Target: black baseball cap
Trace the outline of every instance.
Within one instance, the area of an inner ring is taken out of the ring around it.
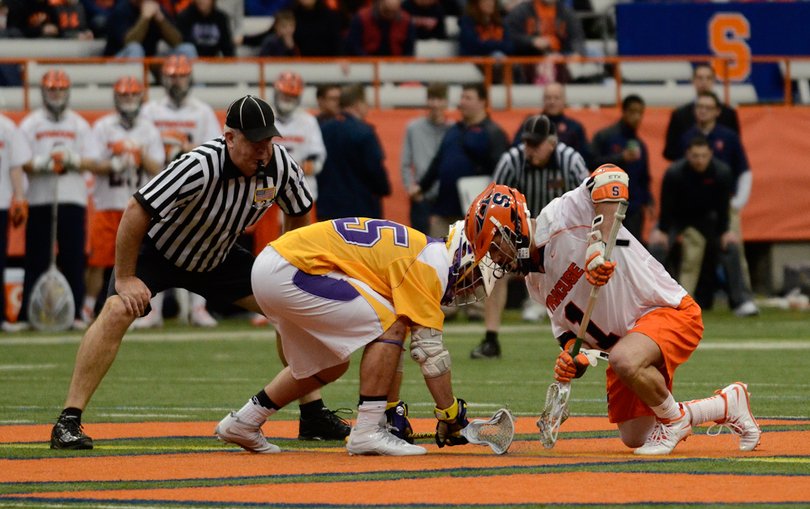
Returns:
[[[541,114],[531,116],[525,120],[521,137],[522,141],[527,141],[532,143],[539,144],[546,140],[550,136],[556,134],[556,130],[553,124],[546,115]]]
[[[240,130],[248,140],[254,143],[276,136],[282,137],[274,124],[274,115],[271,106],[262,99],[251,95],[247,95],[231,103],[227,111],[225,124],[229,127]]]

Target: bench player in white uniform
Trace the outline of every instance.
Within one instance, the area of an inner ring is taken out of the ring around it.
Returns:
[[[116,112],[102,117],[94,124],[92,132],[96,145],[101,147],[101,159],[97,167],[93,196],[95,209],[89,223],[90,251],[86,276],[87,295],[84,303],[86,316],[93,316],[97,297],[102,289],[105,269],[114,267],[115,258],[115,245],[117,230],[127,204],[132,195],[153,176],[160,172],[164,166],[165,154],[159,131],[152,123],[139,115],[143,100],[143,87],[140,81],[132,76],[123,76],[114,85],[113,90]]]
[[[55,188],[58,180],[58,222],[57,231],[59,251],[58,260],[60,269],[70,285],[76,305],[74,327],[82,329],[86,326],[80,316],[85,294],[85,251],[87,188],[82,171],[94,171],[100,155],[99,147],[93,142],[90,124],[80,115],[68,108],[70,85],[69,77],[63,70],[49,70],[42,78],[43,106],[24,118],[19,129],[34,158],[23,166],[29,181],[27,194],[29,217],[26,229],[26,248],[23,298],[20,321],[27,322],[28,300],[35,281],[48,267],[51,250],[50,240],[51,212]]]
[[[160,132],[165,150],[165,161],[167,165],[185,153],[206,142],[222,135],[222,127],[213,109],[207,104],[189,95],[192,81],[192,65],[185,55],[172,55],[164,64],[161,70],[162,83],[166,94],[162,99],[149,101],[142,109],[141,115],[156,126]],[[218,324],[205,308],[205,299],[195,293],[188,293],[190,316],[181,310],[181,321],[188,317],[191,323],[199,326],[213,327]],[[152,311],[148,315],[133,322],[133,328],[160,327],[162,323],[163,292],[152,299]],[[178,289],[175,293],[182,308],[188,292]]]
[[[253,264],[252,285],[257,301],[283,339],[283,349],[289,364],[274,380],[246,403],[243,408],[225,417],[215,429],[219,438],[258,453],[280,452],[280,448],[267,442],[260,429],[268,417],[303,394],[338,379],[348,368],[351,353],[364,347],[360,370],[360,401],[357,420],[345,445],[350,454],[423,455],[428,451],[391,434],[384,413],[403,358],[403,347],[409,327],[411,331],[410,355],[419,365],[436,404],[438,446],[466,444],[458,432],[467,425],[465,401],[454,398],[451,385],[450,356],[442,341],[444,315],[440,305],[464,303],[481,298],[491,289],[492,272],[475,266],[472,250],[464,237],[462,220],[451,226],[447,241],[430,238],[418,231],[387,220],[362,218],[346,218],[312,224],[289,232],[265,248]]]
[[[317,200],[317,182],[316,175],[321,171],[327,155],[318,121],[315,117],[301,108],[301,98],[305,85],[303,80],[299,74],[290,71],[281,73],[274,83],[273,109],[276,115],[276,126],[281,134],[277,144],[283,146],[304,171],[314,200]],[[280,233],[280,210],[275,213],[268,213],[257,224],[254,231],[254,250],[257,254],[271,241],[276,239]],[[262,326],[268,323],[266,317],[257,314],[252,320],[253,325]]]
[[[472,205],[467,217],[467,232],[478,259],[489,253],[493,261],[506,271],[524,274],[531,298],[546,305],[551,318],[553,332],[563,349],[557,361],[555,377],[562,382],[581,376],[589,363],[583,352],[572,358],[569,352],[575,339],[594,284],[602,286],[582,346],[610,352],[607,374],[608,415],[611,422],[617,423],[622,441],[637,454],[654,455],[670,453],[678,443],[689,435],[693,426],[711,421],[727,426],[739,437],[739,450],[752,451],[759,443],[760,429],[750,409],[747,386],[739,382],[729,385],[710,398],[679,403],[674,400],[671,391],[675,369],[689,358],[701,339],[703,328],[700,308],[687,293],[625,228],[621,228],[609,262],[602,255],[619,201],[628,197],[626,172],[613,165],[602,165],[578,188],[554,200],[543,209],[536,220],[529,218],[522,194],[511,188],[492,184]],[[601,214],[602,223],[592,227],[593,220]]]

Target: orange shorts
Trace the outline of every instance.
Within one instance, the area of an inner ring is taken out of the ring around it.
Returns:
[[[677,308],[660,308],[647,313],[637,320],[635,327],[630,332],[637,332],[649,336],[659,347],[664,357],[664,367],[660,370],[666,381],[667,387],[671,392],[674,373],[677,367],[685,362],[696,348],[702,337],[703,328],[701,309],[688,294]],[[609,366],[607,372],[607,396],[609,421],[613,424],[646,415],[654,415],[652,409],[638,398],[630,389],[620,381]]]
[[[115,246],[117,231],[123,215],[123,210],[103,210],[101,211],[95,211],[90,220],[90,230],[89,234],[90,252],[88,258],[87,265],[91,267],[100,267],[105,268],[113,266],[115,261]]]

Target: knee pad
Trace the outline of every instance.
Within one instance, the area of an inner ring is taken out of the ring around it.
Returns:
[[[449,372],[451,365],[451,361],[449,353],[443,345],[442,332],[436,329],[418,326],[414,326],[411,333],[410,354],[413,360],[419,363],[423,374],[425,378],[434,378]]]

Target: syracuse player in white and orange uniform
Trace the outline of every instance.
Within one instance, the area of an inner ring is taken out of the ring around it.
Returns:
[[[189,95],[192,81],[192,64],[185,55],[173,55],[166,60],[161,70],[161,77],[166,96],[159,100],[151,100],[142,107],[141,116],[155,125],[160,132],[165,151],[165,164],[169,164],[185,153],[206,142],[222,135],[222,127],[213,109],[207,104]],[[196,325],[210,327],[217,326],[216,322],[206,310],[205,299],[196,294],[189,293],[190,305],[190,322]],[[152,298],[152,312],[145,317],[140,318],[133,323],[133,328],[146,328],[162,325],[163,292]]]
[[[483,297],[492,286],[492,274],[476,267],[460,221],[452,225],[447,241],[432,239],[418,231],[384,219],[347,218],[314,224],[293,230],[267,246],[257,258],[252,271],[252,284],[257,301],[283,339],[284,353],[289,364],[265,389],[255,396],[239,411],[227,416],[215,430],[220,438],[255,452],[278,452],[279,448],[267,443],[259,430],[267,417],[305,392],[335,380],[347,370],[351,353],[365,346],[360,369],[360,402],[357,421],[347,441],[349,454],[418,455],[427,451],[392,435],[383,416],[409,326],[412,334],[410,356],[420,364],[427,384],[437,404],[439,446],[467,443],[452,437],[467,424],[465,404],[451,395],[449,354],[443,344],[441,332],[444,318],[440,305]]]
[[[95,170],[96,163],[100,156],[100,149],[92,140],[90,124],[81,116],[69,108],[70,79],[64,71],[55,69],[47,71],[42,80],[43,106],[24,118],[18,128],[34,158],[23,166],[28,179],[27,199],[29,206],[29,215],[26,230],[26,251],[22,306],[19,321],[27,321],[27,310],[30,293],[37,279],[48,267],[51,250],[50,230],[51,226],[51,211],[55,190],[58,185],[58,218],[57,233],[59,250],[58,261],[60,269],[70,285],[74,299],[76,312],[74,328],[86,327],[81,318],[81,304],[84,300],[86,209],[88,201],[86,184],[82,172]]]
[[[93,196],[95,210],[89,222],[90,251],[86,278],[87,294],[84,304],[86,314],[92,316],[97,297],[102,289],[104,269],[113,267],[115,260],[115,243],[118,227],[127,203],[134,193],[153,176],[160,172],[164,166],[165,154],[159,131],[151,122],[139,116],[143,98],[143,86],[137,78],[130,76],[123,76],[115,83],[113,89],[116,112],[98,119],[94,125],[92,132],[96,145],[101,147],[101,159],[97,168]]]
[[[583,340],[583,347],[607,351],[611,355],[607,372],[608,415],[611,422],[617,423],[622,441],[638,454],[667,454],[691,432],[692,426],[710,421],[726,425],[740,437],[740,450],[752,450],[759,444],[760,430],[750,410],[748,388],[740,382],[729,385],[712,398],[682,403],[675,402],[671,392],[675,369],[689,358],[701,339],[703,328],[700,308],[687,293],[625,228],[620,229],[610,262],[604,259],[605,244],[619,201],[627,199],[627,174],[614,165],[602,165],[579,187],[552,201],[535,220],[528,217],[523,196],[517,190],[493,184],[473,203],[467,218],[467,232],[478,258],[488,253],[504,270],[524,274],[531,298],[546,305],[554,333],[564,350],[558,358],[555,376],[559,381],[568,381],[582,375],[590,362],[583,352],[572,358],[570,350],[575,340],[594,285],[602,286]],[[594,217],[603,218],[594,225]]]

